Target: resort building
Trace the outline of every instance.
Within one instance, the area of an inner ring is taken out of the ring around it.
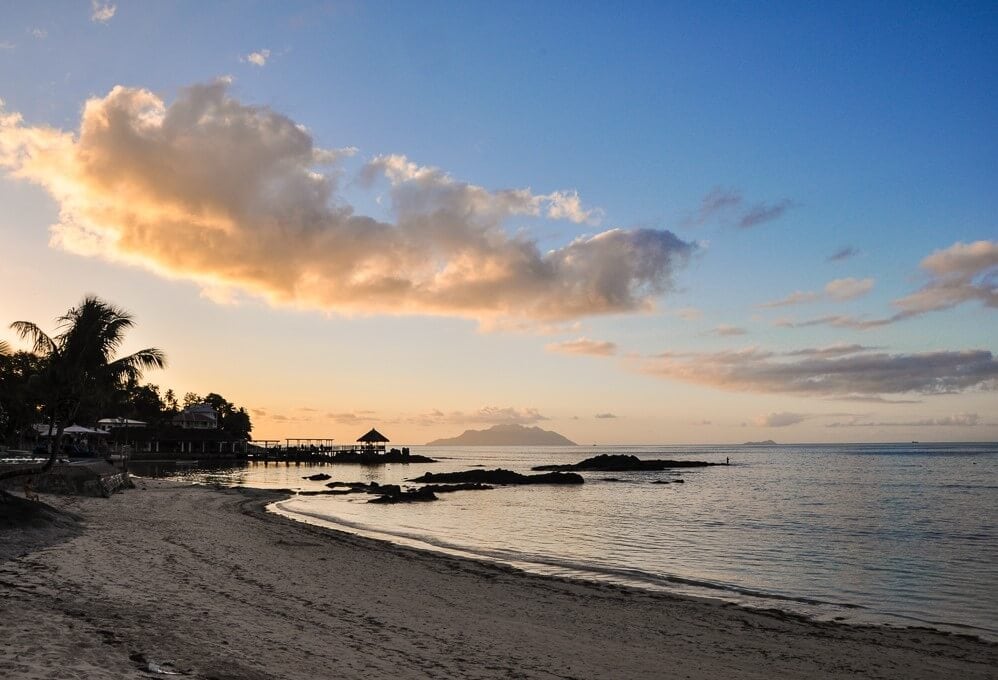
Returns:
[[[218,415],[212,406],[206,403],[202,403],[187,407],[173,418],[173,424],[184,429],[189,429],[210,430],[218,428]]]

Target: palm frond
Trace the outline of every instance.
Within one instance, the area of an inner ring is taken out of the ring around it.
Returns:
[[[34,323],[25,321],[15,321],[9,326],[22,339],[28,339],[32,344],[32,351],[37,354],[48,355],[55,354],[58,348],[57,343]]]

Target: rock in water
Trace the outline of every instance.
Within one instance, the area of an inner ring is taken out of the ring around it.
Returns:
[[[700,461],[684,460],[642,460],[633,455],[621,454],[602,454],[573,464],[549,465],[536,466],[531,469],[536,471],[553,470],[559,471],[570,470],[597,471],[658,471],[673,468],[683,468],[712,466],[723,464]]]
[[[444,473],[428,473],[409,481],[425,483],[471,483],[509,485],[536,484],[583,484],[584,480],[581,475],[572,473],[556,472],[534,475],[526,475],[503,469],[493,470],[472,470]]]

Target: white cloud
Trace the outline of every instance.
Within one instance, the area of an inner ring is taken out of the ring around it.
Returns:
[[[47,29],[37,28],[33,28],[30,32],[33,37],[40,40],[47,38],[48,34]]]
[[[14,50],[17,46],[15,44],[8,41],[0,41],[0,50]]]
[[[867,294],[873,289],[876,281],[872,278],[857,279],[849,277],[830,281],[825,287],[825,293],[831,298],[840,301],[852,300]]]
[[[106,24],[114,17],[117,7],[111,3],[103,3],[98,0],[91,0],[91,22]]]
[[[239,59],[242,61],[250,63],[260,67],[263,67],[267,62],[271,54],[270,49],[261,49],[261,50],[253,52]]]
[[[505,227],[518,216],[560,216],[581,221],[592,214],[577,207],[573,192],[535,194],[528,189],[490,190],[454,179],[438,169],[420,166],[399,155],[376,157],[362,172],[368,184],[386,176],[394,223],[359,215],[339,195],[339,168],[324,174],[316,167],[336,164],[351,151],[317,149],[311,136],[294,121],[265,107],[247,106],[228,95],[226,80],[186,88],[171,105],[147,90],[119,86],[85,104],[78,133],[25,125],[19,114],[0,112],[0,166],[15,177],[44,186],[60,205],[60,220],[52,229],[52,243],[72,252],[140,265],[160,274],[193,280],[212,290],[232,289],[259,296],[275,304],[348,313],[434,314],[470,318],[485,322],[499,318],[548,324],[594,315],[650,311],[656,298],[672,289],[674,273],[686,263],[696,247],[661,229],[610,229],[544,252],[523,232],[511,236]]]

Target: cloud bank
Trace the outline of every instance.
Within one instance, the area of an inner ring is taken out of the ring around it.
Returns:
[[[514,217],[531,216],[587,222],[594,218],[573,191],[534,195],[529,189],[490,191],[394,155],[377,157],[362,171],[367,182],[388,180],[394,224],[360,215],[338,197],[336,165],[350,150],[319,149],[303,126],[268,108],[245,105],[228,95],[226,80],[185,88],[169,106],[151,91],[120,86],[85,104],[78,134],[25,123],[19,115],[0,111],[0,165],[13,176],[45,187],[60,205],[60,222],[52,227],[52,243],[73,252],[142,266],[164,275],[194,280],[212,290],[230,288],[260,296],[273,303],[345,313],[435,314],[479,319],[512,318],[545,321],[649,310],[655,298],[672,289],[675,271],[686,263],[695,247],[666,230],[610,229],[544,252],[527,235],[509,235],[505,228]]]
[[[645,362],[642,371],[657,376],[734,391],[768,393],[783,393],[827,397],[866,397],[887,394],[948,394],[972,389],[991,390],[998,388],[998,360],[987,350],[945,351],[907,354],[889,354],[852,345],[800,350],[778,353],[755,348],[708,353],[664,353]]]

